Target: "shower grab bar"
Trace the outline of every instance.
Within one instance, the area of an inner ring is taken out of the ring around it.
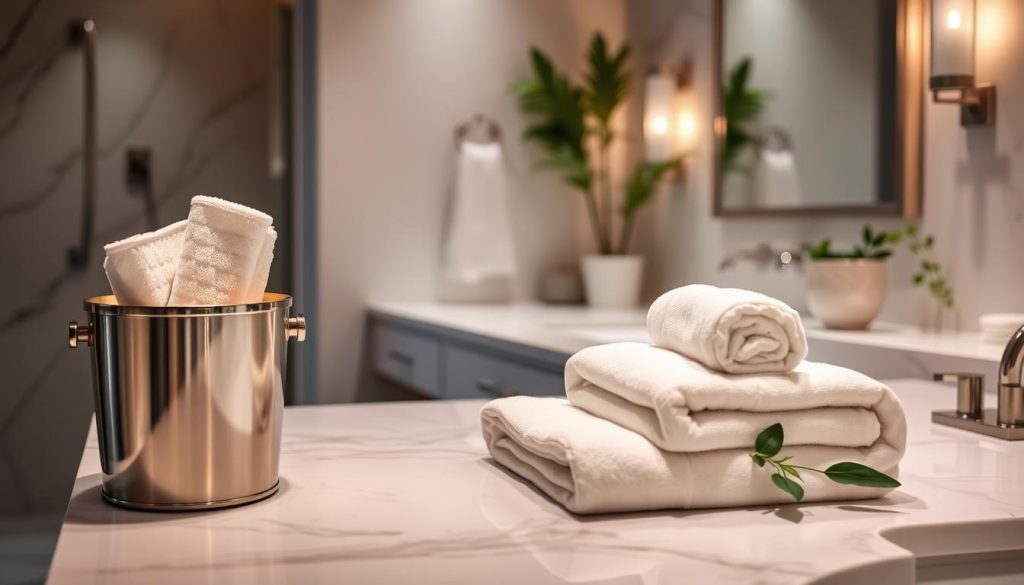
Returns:
[[[70,26],[70,39],[73,44],[81,45],[83,52],[83,126],[82,161],[82,215],[79,244],[68,249],[68,263],[71,268],[80,269],[88,266],[93,233],[96,200],[97,160],[97,141],[96,122],[97,108],[96,92],[95,23],[91,18],[72,22]]]

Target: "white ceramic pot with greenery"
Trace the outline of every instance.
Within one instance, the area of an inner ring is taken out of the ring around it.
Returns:
[[[596,32],[589,46],[584,82],[577,84],[556,69],[549,58],[537,48],[531,49],[532,78],[519,83],[514,87],[522,110],[534,121],[524,132],[524,139],[536,143],[543,149],[544,157],[537,165],[556,172],[583,197],[596,246],[596,254],[586,256],[581,264],[587,300],[592,306],[613,307],[633,306],[638,302],[643,269],[643,257],[628,253],[636,212],[650,200],[661,178],[680,163],[678,158],[657,162],[641,162],[636,165],[626,182],[623,196],[615,198],[609,170],[610,148],[619,137],[612,125],[613,115],[629,95],[629,48],[626,44],[611,52],[603,36]]]
[[[886,260],[893,254],[892,245],[905,241],[912,253],[920,256],[920,269],[912,277],[913,285],[926,287],[939,304],[939,309],[952,309],[954,305],[953,292],[942,272],[940,265],[928,257],[934,242],[931,235],[920,236],[917,227],[913,224],[897,232],[875,231],[868,225],[864,225],[861,242],[848,251],[834,251],[831,247],[831,239],[827,239],[807,249],[807,285],[806,294],[808,309],[826,327],[832,329],[861,330],[867,328],[880,312],[884,304],[886,292]]]

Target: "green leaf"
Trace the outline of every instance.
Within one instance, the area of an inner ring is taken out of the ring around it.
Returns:
[[[642,162],[637,164],[626,185],[626,196],[623,204],[622,213],[627,218],[631,217],[636,211],[648,202],[653,195],[658,184],[667,172],[677,167],[680,163],[680,159],[676,158],[665,161],[652,163]]]
[[[796,502],[800,502],[804,496],[804,490],[799,484],[775,472],[771,477],[774,484],[780,489],[788,493],[794,498]]]
[[[913,275],[912,281],[915,286],[917,286],[921,285],[924,281],[925,276],[921,273],[917,273]]]
[[[862,229],[862,242],[867,245],[871,245],[874,238],[872,229],[869,224],[865,224]]]
[[[782,448],[784,440],[784,431],[781,423],[775,423],[759,433],[755,440],[755,449],[757,453],[767,457],[772,457],[779,453]]]
[[[607,144],[612,140],[611,119],[616,109],[627,99],[629,92],[629,71],[628,67],[629,49],[628,45],[624,45],[613,54],[609,50],[604,36],[598,32],[592,38],[588,52],[588,71],[586,75],[585,106],[597,121],[599,134],[603,144]]]
[[[902,484],[891,477],[864,465],[852,462],[841,462],[831,466],[824,471],[827,477],[836,483],[854,485],[865,487],[877,487],[881,488],[898,487]]]
[[[908,224],[905,229],[908,236],[913,237],[917,234],[917,225],[915,224]]]
[[[798,479],[802,480],[802,479],[797,469],[791,466],[782,464],[780,462],[780,466],[784,472],[797,478]]]
[[[749,454],[753,460],[758,467],[764,467],[765,463],[764,457],[756,453]]]
[[[923,239],[923,244],[925,249],[931,249],[933,246],[934,242],[934,238],[932,235],[928,235]]]

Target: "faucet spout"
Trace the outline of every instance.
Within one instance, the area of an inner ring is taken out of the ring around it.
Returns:
[[[997,423],[1009,427],[1024,425],[1024,386],[1022,386],[1022,370],[1024,370],[1024,325],[1016,331],[1007,344],[1000,363],[999,372]]]

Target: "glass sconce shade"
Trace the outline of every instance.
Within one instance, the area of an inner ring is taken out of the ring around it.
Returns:
[[[670,159],[674,154],[678,122],[675,110],[675,101],[677,89],[677,82],[675,77],[669,74],[661,73],[655,73],[647,77],[645,87],[644,118],[644,136],[646,160],[653,162]]]
[[[930,86],[932,90],[967,88],[975,87],[974,63],[975,25],[975,0],[932,0],[931,25],[931,69]]]

